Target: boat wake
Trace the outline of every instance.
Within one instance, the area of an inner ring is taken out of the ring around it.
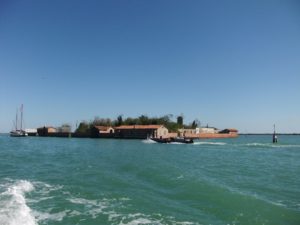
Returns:
[[[30,205],[39,203],[39,202],[48,200],[53,198],[49,194],[62,188],[62,186],[52,186],[48,184],[41,182],[32,182],[25,180],[18,180],[4,179],[0,184],[0,225],[38,225],[40,221],[47,221],[51,220],[56,221],[60,221],[66,216],[68,211],[64,211],[52,214],[48,212],[41,212],[31,209]],[[35,195],[35,198],[26,198],[26,195]]]
[[[147,140],[143,140],[141,141],[145,144],[151,144],[158,143],[150,139],[145,139]]]
[[[228,144],[224,142],[195,142],[192,144],[197,145],[221,145],[219,146],[223,145],[221,146]]]
[[[38,224],[36,220],[30,207],[26,204],[26,200],[25,195],[30,192],[34,190],[34,185],[30,182],[25,180],[21,180],[13,182],[9,180],[7,182],[0,185],[0,218],[1,224],[10,225],[36,225]]]
[[[79,221],[83,218],[92,221],[99,217],[106,218],[108,224],[130,225],[143,224],[153,224],[157,225],[170,224],[199,224],[186,221],[176,221],[174,217],[168,216],[164,216],[158,213],[154,214],[148,214],[137,212],[124,213],[124,209],[131,204],[127,203],[130,199],[125,197],[116,199],[100,198],[102,199],[88,199],[76,197],[67,191],[63,191],[63,186],[58,185],[54,186],[41,182],[32,182],[25,180],[14,180],[6,179],[0,183],[0,225],[36,225],[47,224],[51,221],[64,221],[65,219],[72,218],[77,221]],[[63,195],[64,203],[65,207],[64,210],[53,212],[53,208],[47,208],[43,207],[43,211],[33,210],[30,206],[37,208],[40,203],[44,201],[51,201],[50,205],[55,207],[58,202],[56,201],[57,195]]]

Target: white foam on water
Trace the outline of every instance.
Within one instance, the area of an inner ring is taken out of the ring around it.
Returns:
[[[162,224],[160,220],[152,219],[148,216],[141,213],[136,213],[134,214],[129,214],[125,216],[123,216],[119,224],[120,225],[132,225],[147,224],[156,225],[160,225]]]
[[[101,215],[106,215],[108,220],[110,224],[127,225],[140,225],[138,224],[159,225],[165,224],[192,225],[190,224],[198,225],[198,223],[191,222],[185,221],[176,221],[174,217],[164,217],[163,215],[156,213],[158,214],[147,215],[139,212],[133,213],[122,213],[118,210],[126,207],[126,202],[131,200],[125,197],[116,199],[105,199],[107,198],[89,200],[89,199],[74,197],[66,199],[71,203],[84,206],[83,210],[67,212],[67,216],[71,217],[84,215],[94,219]]]
[[[147,140],[143,140],[141,141],[145,144],[151,144],[158,143],[150,139],[145,139]]]
[[[274,143],[276,144],[270,143],[258,143],[254,142],[254,143],[241,144],[244,146],[257,147],[263,147],[278,148],[300,148],[300,145],[283,144]]]
[[[122,197],[124,198],[120,198],[119,200],[124,201],[130,201],[131,199],[127,197]]]
[[[185,222],[175,222],[175,224],[182,225],[194,225],[199,223]]]
[[[184,177],[185,176],[181,175],[177,177],[175,178],[177,179],[183,179]]]
[[[146,215],[142,213],[137,213],[133,214],[123,215],[120,222],[119,221],[119,225],[137,225],[141,224],[156,225],[163,225],[167,224],[180,225],[199,225],[199,223],[198,222],[180,221],[176,221],[174,217],[169,217],[171,216],[164,217],[160,214]]]
[[[36,188],[36,192],[43,195],[47,195],[52,192],[60,190],[63,188],[63,185],[50,185],[46,183],[38,181],[34,181],[33,184]]]
[[[50,208],[43,212],[31,209],[28,204],[34,204],[37,202],[44,200],[50,199],[54,196],[49,196],[50,192],[60,190],[63,186],[53,186],[40,182],[31,182],[24,180],[15,181],[7,179],[0,183],[0,225],[32,225],[45,224],[49,221],[56,221],[60,222],[64,220],[64,218],[87,216],[94,220],[101,215],[106,215],[108,220],[111,224],[128,225],[149,224],[153,225],[170,224],[168,223],[183,225],[196,224],[189,222],[178,222],[172,217],[165,217],[159,214],[148,215],[141,213],[137,213],[129,214],[120,212],[119,209],[126,207],[125,203],[131,200],[125,197],[116,199],[101,199],[91,200],[83,198],[69,197],[65,199],[74,204],[83,205],[84,207],[81,211],[80,209],[74,210],[68,208],[63,211],[52,213],[52,209]],[[26,198],[26,194],[34,191],[34,195],[30,195],[31,199]]]
[[[272,144],[266,143],[257,143],[253,142],[255,143],[248,143],[244,145],[249,146],[259,146],[268,147],[272,147]]]
[[[197,145],[225,145],[228,143],[222,142],[195,142],[192,144]]]
[[[176,142],[171,142],[166,144],[172,144],[175,145],[173,144],[177,145],[179,144],[180,145],[184,144],[186,143]]]
[[[137,218],[139,219],[135,219],[127,223],[125,223],[121,222],[120,225],[132,225],[147,224],[160,224],[162,223],[157,223],[154,221],[148,220],[150,219],[142,218]]]
[[[30,208],[26,203],[25,194],[30,192],[34,190],[34,185],[30,182],[25,180],[21,180],[13,182],[8,179],[8,183],[2,185],[2,188],[6,189],[5,191],[0,193],[0,219],[1,225],[37,225],[37,222]]]
[[[111,212],[104,211],[110,207],[110,204],[108,200],[107,199],[99,200],[90,200],[82,198],[69,198],[67,200],[74,204],[84,205],[88,210],[89,211],[82,212],[82,214],[90,216],[93,218],[97,218],[97,216],[101,214],[108,215],[111,213],[116,213],[113,211],[109,211]]]
[[[33,213],[35,217],[38,222],[41,221],[47,220],[58,221],[62,221],[65,216],[67,216],[67,214],[69,211],[70,210],[66,210],[61,212],[50,214],[52,213],[43,212],[33,211]]]

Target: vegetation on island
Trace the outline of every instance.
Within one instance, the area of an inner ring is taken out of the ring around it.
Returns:
[[[77,133],[84,134],[90,134],[92,126],[110,126],[115,127],[123,125],[163,125],[171,132],[176,132],[179,130],[177,129],[186,128],[195,128],[199,125],[199,121],[196,119],[190,124],[184,124],[184,117],[183,115],[177,116],[176,121],[173,121],[173,116],[172,114],[168,114],[160,117],[149,117],[146,115],[142,115],[138,117],[135,118],[131,117],[123,118],[123,116],[119,115],[116,119],[112,120],[109,118],[105,118],[95,117],[94,120],[90,121],[91,122],[86,121],[82,121],[77,128],[75,132]]]

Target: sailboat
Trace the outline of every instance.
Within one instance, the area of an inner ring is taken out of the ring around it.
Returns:
[[[20,129],[18,129],[18,109],[16,113],[15,129],[10,132],[10,136],[13,137],[24,137],[29,135],[25,132],[26,131],[22,129],[23,119],[23,105],[22,103],[20,110],[21,116],[20,125]]]

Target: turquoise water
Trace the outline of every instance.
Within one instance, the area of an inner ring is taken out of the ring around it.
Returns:
[[[26,138],[12,138],[3,134],[0,138],[0,225],[37,225],[114,224],[118,225],[153,224],[239,224],[243,225],[268,224],[300,224],[300,136],[279,136],[279,144],[270,144],[271,136],[241,136],[235,139],[215,140],[202,140],[192,145],[178,144],[157,144],[150,141],[130,140],[55,138],[30,137]]]

